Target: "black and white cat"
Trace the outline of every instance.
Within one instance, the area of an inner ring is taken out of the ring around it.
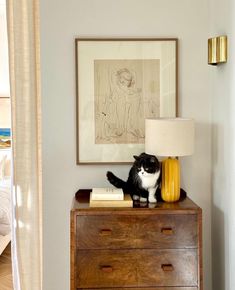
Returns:
[[[135,160],[129,172],[128,178],[126,182],[115,176],[112,172],[108,171],[107,173],[107,177],[110,183],[114,185],[115,187],[123,189],[124,193],[128,193],[131,194],[133,200],[138,200],[141,202],[147,202],[147,199],[151,203],[156,203],[157,201],[156,193],[158,188],[160,184],[160,164],[158,160],[154,155],[150,155],[142,152],[139,156],[133,156]]]

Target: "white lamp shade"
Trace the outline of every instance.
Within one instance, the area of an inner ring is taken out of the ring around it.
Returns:
[[[194,138],[195,132],[193,119],[175,118],[159,118],[155,119],[145,119],[145,152],[152,155],[170,157],[183,156],[192,155],[194,151]]]

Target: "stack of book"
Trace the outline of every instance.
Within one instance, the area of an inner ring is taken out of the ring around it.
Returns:
[[[124,194],[122,189],[112,188],[93,188],[91,193],[90,196],[90,207],[131,207],[133,206],[133,202],[130,195],[128,194]]]

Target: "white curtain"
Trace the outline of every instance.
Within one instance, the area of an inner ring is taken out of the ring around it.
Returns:
[[[40,57],[39,34],[39,0],[7,0],[7,7],[8,35],[9,48],[10,70],[10,82],[12,113],[13,158],[13,222],[14,222],[12,247],[13,253],[13,280],[15,290],[42,290],[42,198],[41,141],[41,108],[40,85]]]

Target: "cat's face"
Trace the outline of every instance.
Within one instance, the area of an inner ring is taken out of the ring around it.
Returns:
[[[139,176],[146,176],[154,174],[160,171],[160,164],[158,160],[155,156],[146,154],[147,153],[143,153],[138,156],[134,156],[135,160],[134,165]]]

